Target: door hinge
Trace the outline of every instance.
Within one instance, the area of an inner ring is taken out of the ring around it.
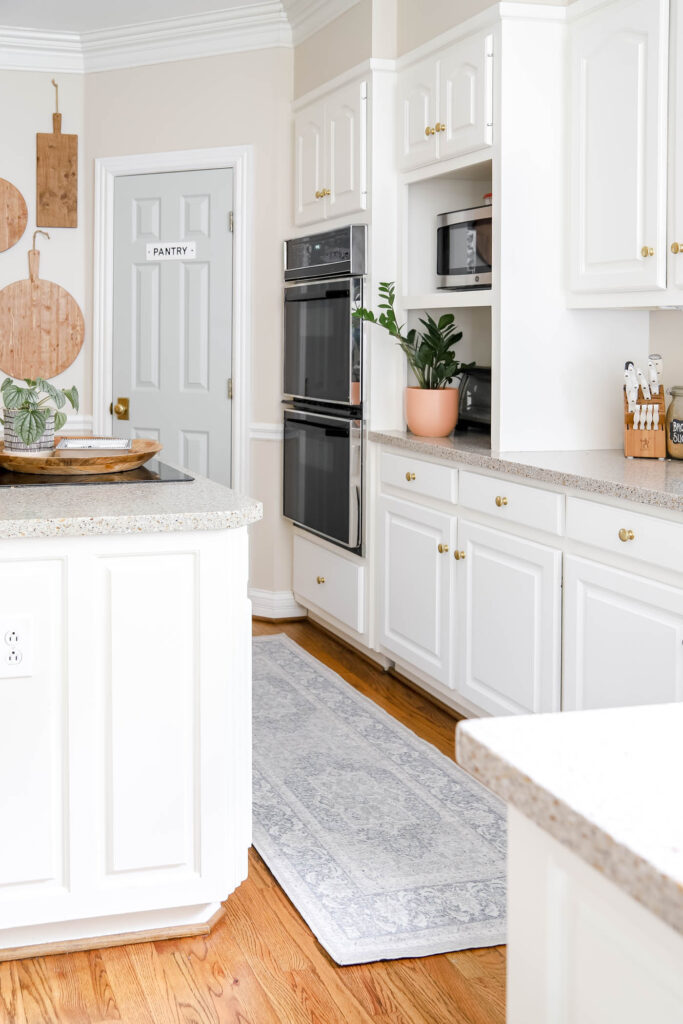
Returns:
[[[228,399],[233,399],[233,383],[232,378],[229,378],[227,382],[227,395]]]
[[[232,210],[228,214],[228,227],[230,232],[234,232],[234,214]]]

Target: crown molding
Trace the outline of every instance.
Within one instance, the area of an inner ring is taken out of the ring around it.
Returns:
[[[84,33],[63,33],[24,29],[0,28],[0,69],[12,69],[61,72],[89,73],[276,47],[292,47],[292,31],[280,0],[263,0],[258,3],[235,7],[227,10]]]
[[[292,32],[293,44],[298,45],[357,4],[360,0],[305,0],[283,0],[287,13]]]

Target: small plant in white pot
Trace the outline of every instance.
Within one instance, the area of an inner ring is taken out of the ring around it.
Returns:
[[[77,388],[59,389],[44,379],[25,379],[23,386],[7,376],[0,387],[0,393],[4,405],[3,416],[0,420],[4,427],[4,447],[6,451],[38,452],[53,449],[55,434],[66,423],[67,415],[61,411],[68,401],[76,412],[79,408],[79,398]]]
[[[457,424],[459,389],[446,387],[463,371],[472,367],[474,363],[461,363],[454,357],[453,348],[462,339],[462,332],[455,326],[453,313],[443,314],[437,322],[428,312],[419,320],[424,330],[410,329],[405,334],[405,325],[399,325],[394,308],[395,298],[394,282],[383,282],[379,284],[380,311],[378,315],[362,307],[355,310],[353,316],[386,329],[403,350],[417,381],[417,386],[407,386],[405,393],[406,421],[410,431],[419,436],[443,437],[449,435]]]

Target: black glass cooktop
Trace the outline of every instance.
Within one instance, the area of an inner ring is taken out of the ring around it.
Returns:
[[[107,484],[157,483],[172,482],[191,482],[195,478],[158,460],[152,460],[144,466],[137,469],[118,473],[70,475],[49,475],[27,474],[5,471],[0,468],[0,487],[37,486],[53,486]]]

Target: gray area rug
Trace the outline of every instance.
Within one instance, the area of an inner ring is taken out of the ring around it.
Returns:
[[[254,729],[254,845],[321,944],[339,965],[421,956],[505,942],[506,885],[505,868],[505,805],[435,748],[419,738],[283,634],[253,640]]]

